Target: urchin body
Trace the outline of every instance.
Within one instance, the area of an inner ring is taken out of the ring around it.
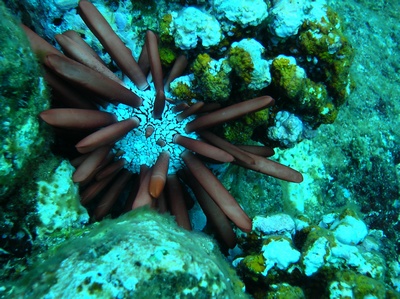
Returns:
[[[175,174],[179,169],[183,168],[184,164],[180,156],[185,149],[184,147],[174,143],[174,136],[177,134],[195,139],[197,138],[197,134],[193,133],[186,133],[185,128],[188,122],[194,119],[194,115],[180,121],[176,118],[177,114],[172,111],[176,104],[166,101],[164,110],[160,119],[155,119],[152,115],[154,107],[155,89],[152,83],[149,84],[149,88],[145,90],[140,90],[134,85],[126,79],[125,83],[129,88],[143,99],[142,105],[136,108],[131,107],[123,104],[115,105],[111,104],[106,107],[105,111],[114,114],[119,121],[136,116],[140,121],[139,126],[129,132],[120,140],[115,145],[114,149],[122,151],[121,157],[127,161],[125,167],[134,173],[139,173],[141,164],[152,168],[155,163],[159,155],[164,151],[168,151],[170,155],[168,174]]]
[[[82,185],[81,202],[85,205],[93,201],[98,202],[93,214],[97,221],[107,215],[123,191],[129,187],[129,195],[126,199],[125,210],[135,209],[146,205],[163,212],[168,211],[175,216],[178,224],[187,229],[191,228],[182,186],[187,184],[194,192],[209,221],[213,223],[219,236],[229,248],[236,244],[230,221],[246,233],[252,230],[252,221],[214,175],[201,161],[202,157],[219,162],[233,162],[241,166],[292,182],[302,182],[302,175],[295,170],[265,158],[273,154],[273,150],[263,147],[237,147],[207,130],[212,127],[273,105],[274,101],[270,96],[264,96],[221,108],[199,102],[192,105],[170,101],[166,96],[169,83],[183,72],[188,62],[182,54],[176,61],[167,78],[163,77],[156,34],[148,30],[146,34],[146,42],[141,57],[137,62],[97,9],[89,1],[81,0],[79,4],[79,13],[90,29],[98,38],[124,75],[123,81],[109,70],[93,50],[74,32],[69,31],[55,37],[69,58],[54,48],[30,30],[24,27],[33,48],[40,58],[45,68],[47,81],[65,100],[66,105],[73,108],[46,110],[39,115],[48,124],[67,130],[85,131],[87,135],[74,146],[82,155],[72,161],[76,169],[72,179]],[[83,94],[94,94],[93,99],[80,98],[80,93],[75,93],[76,85]],[[183,167],[185,173],[178,178],[175,173]],[[132,173],[139,173],[139,180],[134,180]],[[147,81],[149,72],[153,81]],[[104,105],[104,99],[110,103]],[[198,134],[202,140],[197,140]]]

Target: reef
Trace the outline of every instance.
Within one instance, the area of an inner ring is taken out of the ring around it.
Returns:
[[[312,223],[306,215],[299,215],[295,218],[283,213],[255,216],[253,220],[253,231],[243,241],[242,247],[245,253],[233,261],[249,292],[256,298],[264,298],[268,296],[275,298],[342,298],[346,297],[355,298],[398,298],[399,294],[395,290],[397,278],[396,261],[391,261],[395,248],[391,246],[381,246],[385,239],[381,231],[369,230],[365,223],[360,219],[355,211],[350,209],[346,209],[339,213],[332,213],[324,215],[317,224]]]

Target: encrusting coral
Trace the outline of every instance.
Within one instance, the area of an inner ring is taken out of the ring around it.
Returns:
[[[246,238],[245,243],[241,244],[247,253],[232,261],[237,268],[239,274],[245,281],[248,292],[256,298],[262,298],[276,293],[277,298],[289,298],[289,292],[296,291],[297,295],[292,298],[310,298],[319,297],[323,294],[330,298],[367,298],[399,298],[399,294],[395,291],[396,284],[386,262],[393,255],[392,248],[379,245],[384,238],[382,232],[368,229],[367,225],[360,219],[355,211],[350,209],[345,209],[339,213],[328,213],[318,220],[318,224],[312,224],[311,220],[303,215],[295,217],[282,213],[266,215],[258,215],[253,218],[253,230]],[[281,288],[284,284],[288,288]],[[279,292],[282,297],[278,297]]]

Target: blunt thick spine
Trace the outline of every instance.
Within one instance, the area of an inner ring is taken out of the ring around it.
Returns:
[[[212,173],[208,168],[204,166],[200,160],[188,151],[184,151],[181,155],[187,167],[196,179],[223,211],[225,215],[237,225],[243,232],[250,232],[252,228],[252,222],[250,219],[238,204],[232,196]]]
[[[270,106],[274,104],[274,99],[268,96],[264,96],[262,97],[256,98],[238,103],[218,110],[212,112],[205,115],[201,116],[190,122],[186,126],[186,132],[188,133],[209,128],[227,121],[233,120],[245,115],[248,113],[257,111]]]
[[[139,89],[143,90],[147,88],[148,84],[146,78],[138,65],[132,56],[131,50],[126,47],[125,45],[112,29],[111,27],[95,6],[88,1],[84,0],[81,0],[78,5],[79,9],[79,14],[85,23],[96,36],[107,51],[122,71],[125,74],[132,80]]]

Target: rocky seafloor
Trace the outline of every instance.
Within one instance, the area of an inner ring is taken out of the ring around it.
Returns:
[[[249,234],[238,233],[238,250],[230,251],[226,258],[220,254],[217,246],[210,238],[182,231],[170,220],[146,210],[84,228],[89,216],[79,204],[76,185],[66,179],[73,171],[67,162],[57,157],[39,158],[35,155],[50,155],[50,146],[43,136],[50,136],[46,128],[34,127],[40,149],[33,148],[35,161],[48,161],[38,169],[22,154],[22,170],[35,169],[35,175],[25,175],[8,184],[6,178],[14,179],[14,172],[5,172],[7,156],[2,160],[2,190],[6,196],[2,197],[1,244],[2,279],[0,295],[6,298],[149,298],[153,296],[164,298],[237,298],[249,296],[256,298],[399,298],[400,284],[400,101],[399,16],[398,7],[390,2],[354,1],[329,1],[330,6],[340,15],[344,33],[355,51],[350,71],[355,87],[341,106],[333,124],[319,124],[312,137],[298,139],[288,148],[276,149],[275,159],[300,171],[305,180],[297,186],[233,167],[218,169],[220,179],[253,220],[253,231]],[[32,1],[21,1],[19,8],[11,1],[5,2],[22,19],[29,19],[34,11],[47,11],[46,6]],[[6,130],[7,120],[3,119],[2,141],[10,148],[23,152],[21,144],[13,144],[10,138],[17,139],[25,130]],[[18,115],[18,128],[48,106],[47,101],[28,108],[31,118]],[[4,87],[7,76],[14,66],[8,66],[7,73],[2,73],[3,98],[16,95]],[[77,5],[70,1],[49,1],[61,6]],[[36,85],[35,95],[44,93],[40,80]],[[62,205],[54,205],[53,197],[64,198]],[[311,123],[309,116],[299,108],[304,121]],[[270,8],[284,1],[267,1]],[[203,5],[203,1],[193,1],[190,6]],[[57,26],[59,19],[55,18],[49,30]],[[28,103],[27,94],[18,95]],[[34,183],[24,183],[30,176]],[[24,103],[19,103],[19,108],[26,107]],[[111,6],[119,2],[111,0]]]

